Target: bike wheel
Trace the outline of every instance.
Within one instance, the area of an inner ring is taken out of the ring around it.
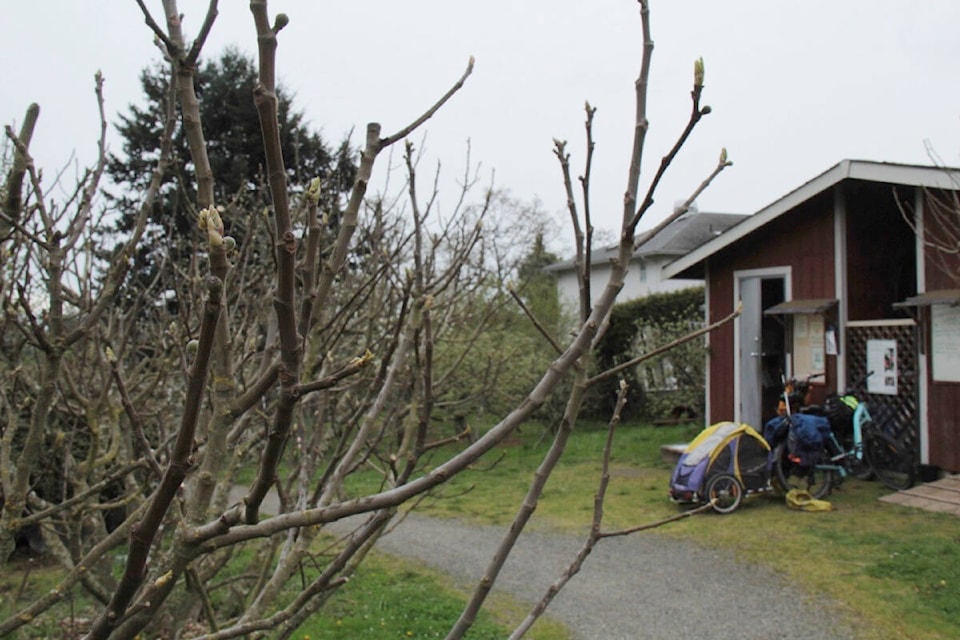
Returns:
[[[878,480],[887,487],[896,491],[904,490],[912,487],[915,481],[916,466],[911,452],[895,439],[885,433],[875,430],[871,430],[866,437],[865,446],[865,455]]]
[[[847,469],[851,475],[859,480],[865,481],[870,480],[874,477],[874,473],[873,469],[870,465],[865,456],[863,459],[858,459],[852,454],[850,454],[846,463]]]
[[[813,498],[820,499],[826,496],[830,493],[833,483],[834,470],[823,469],[813,465],[801,465],[792,459],[785,443],[780,446],[775,459],[775,475],[784,493],[788,492],[793,489],[801,489],[809,492]],[[829,451],[824,450],[821,455],[821,460],[830,460]]]
[[[718,474],[710,479],[706,485],[704,499],[708,501],[713,501],[713,508],[717,513],[724,514],[733,513],[742,503],[744,492],[743,486],[734,476],[727,474]]]
[[[854,452],[854,445],[850,436],[839,443],[845,456],[841,460],[849,475],[859,480],[866,481],[872,479],[874,475],[873,470],[863,454],[861,458],[857,458]]]

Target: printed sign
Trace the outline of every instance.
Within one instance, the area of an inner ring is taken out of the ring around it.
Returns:
[[[897,395],[897,381],[898,377],[897,358],[897,345],[896,340],[881,340],[875,339],[867,341],[867,372],[874,372],[867,380],[867,392],[875,394]]]
[[[960,307],[949,305],[934,305],[931,309],[931,324],[932,368],[933,379],[937,381],[960,382]]]

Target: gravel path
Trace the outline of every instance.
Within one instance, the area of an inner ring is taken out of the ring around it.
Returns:
[[[660,640],[672,638],[726,640],[856,640],[852,627],[835,612],[834,603],[819,596],[806,593],[766,567],[733,560],[729,553],[649,532],[602,540],[545,612],[569,627],[575,640]],[[448,575],[472,592],[504,534],[504,527],[482,526],[410,514],[376,544],[379,551],[416,561]],[[569,534],[528,531],[523,534],[504,567],[492,591],[508,594],[521,602],[536,603],[569,565],[584,542]],[[332,532],[349,532],[358,522],[342,521],[329,526]],[[272,490],[263,504],[266,512],[276,512],[278,503]],[[744,532],[754,539],[762,538],[762,532]],[[239,486],[234,491],[237,501],[244,493]],[[758,550],[774,546],[757,542]]]
[[[547,610],[547,614],[569,626],[577,640],[630,640],[676,638],[710,638],[714,640],[788,639],[793,640],[848,640],[856,637],[851,628],[831,612],[831,604],[805,593],[764,567],[733,561],[727,553],[649,533],[603,540]],[[503,535],[503,529],[411,515],[378,543],[378,550],[415,560],[448,574],[472,590]],[[535,603],[570,563],[583,541],[568,534],[524,533],[502,572],[493,591],[506,592],[518,600]]]

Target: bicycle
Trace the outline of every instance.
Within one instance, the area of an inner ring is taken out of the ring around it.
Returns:
[[[806,405],[811,381],[815,378],[823,376],[823,372],[810,375],[803,379],[781,377],[783,387],[778,403],[777,416],[764,425],[764,435],[771,447],[771,478],[776,480],[779,489],[785,493],[793,489],[807,490],[814,498],[821,498],[830,493],[833,483],[833,471],[823,468],[821,462],[832,457],[826,443],[832,435],[829,421],[816,410],[800,408]],[[797,436],[801,430],[809,432],[814,443],[805,445]]]
[[[787,440],[780,442],[774,456],[775,475],[783,490],[795,488],[807,489],[815,498],[821,498],[829,494],[835,484],[839,484],[849,475],[864,479],[872,475],[888,488],[899,491],[913,486],[916,472],[915,457],[903,441],[890,435],[872,419],[866,402],[860,400],[849,390],[838,401],[852,410],[850,417],[850,438],[844,447],[837,438],[834,427],[826,417],[820,416],[827,424],[818,423],[823,437],[818,449],[804,461],[792,451]],[[789,391],[799,386],[805,390],[811,378],[821,374],[816,374],[801,382],[793,380],[785,381],[784,401],[786,413],[783,419],[789,429],[794,429]],[[873,372],[868,372],[856,386],[862,385]]]

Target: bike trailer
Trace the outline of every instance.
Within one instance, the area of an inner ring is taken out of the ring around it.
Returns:
[[[690,443],[679,459],[671,477],[669,491],[670,498],[677,502],[708,502],[711,482],[721,476],[724,480],[725,491],[753,492],[767,488],[769,475],[768,466],[770,447],[764,438],[749,425],[730,422],[720,422],[705,429]]]

